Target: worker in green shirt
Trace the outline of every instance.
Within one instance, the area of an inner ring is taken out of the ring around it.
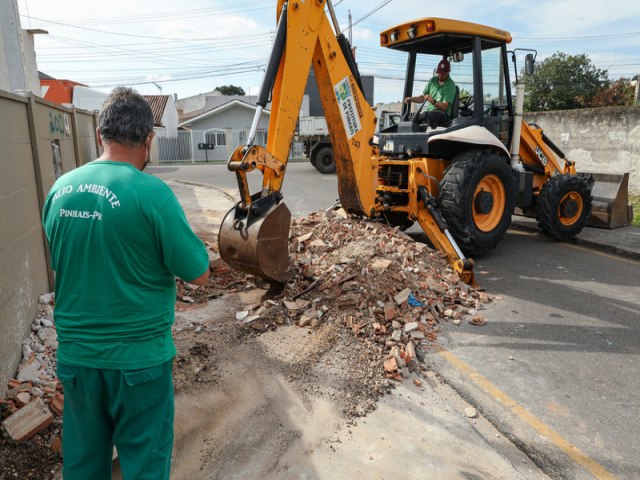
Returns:
[[[426,122],[431,129],[446,124],[451,120],[453,104],[456,92],[456,87],[454,82],[450,77],[450,62],[443,58],[439,63],[436,70],[436,75],[427,83],[422,94],[417,96],[405,98],[405,103],[422,103],[427,102],[425,107],[427,114]]]
[[[106,100],[98,117],[97,139],[104,151],[99,158],[60,177],[47,196],[43,211],[43,223],[50,249],[52,268],[56,271],[54,319],[59,341],[57,373],[64,387],[63,446],[63,475],[65,480],[110,480],[113,446],[117,449],[123,476],[126,480],[169,479],[173,441],[174,402],[171,369],[176,350],[171,334],[176,290],[175,276],[197,285],[207,284],[209,274],[208,254],[202,241],[194,234],[174,194],[164,182],[142,171],[149,161],[154,122],[150,104],[132,89],[116,88]]]

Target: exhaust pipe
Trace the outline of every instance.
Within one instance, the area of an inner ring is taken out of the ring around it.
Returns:
[[[524,172],[524,168],[520,160],[519,153],[521,133],[522,122],[524,102],[524,93],[525,87],[523,83],[518,83],[516,86],[516,101],[513,126],[514,124],[511,148],[511,168],[515,171],[520,172]]]

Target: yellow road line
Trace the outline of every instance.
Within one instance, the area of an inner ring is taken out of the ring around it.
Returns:
[[[440,355],[456,368],[461,371],[474,381],[482,390],[491,395],[498,400],[516,415],[523,420],[535,430],[554,444],[576,462],[581,465],[599,479],[612,480],[616,480],[615,476],[601,465],[566,440],[559,434],[514,400],[465,362],[449,351],[439,346],[436,351]]]

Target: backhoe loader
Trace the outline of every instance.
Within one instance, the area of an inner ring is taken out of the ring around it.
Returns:
[[[432,130],[424,122],[420,109],[412,113],[407,105],[398,124],[376,134],[377,117],[362,93],[360,78],[350,45],[340,29],[330,0],[279,1],[277,27],[273,47],[258,97],[257,109],[247,143],[237,147],[228,161],[228,169],[236,174],[242,200],[225,216],[219,232],[219,250],[223,259],[235,268],[279,284],[287,282],[289,265],[288,242],[291,215],[280,192],[309,69],[313,65],[334,151],[340,202],[347,214],[377,219],[405,228],[417,221],[435,248],[444,253],[450,264],[464,282],[474,285],[472,256],[485,254],[496,246],[509,227],[515,206],[535,215],[542,230],[558,240],[570,240],[582,230],[592,210],[592,177],[576,174],[575,167],[537,126],[522,122],[523,87],[519,85],[515,103],[512,95],[508,61],[513,61],[517,77],[516,57],[521,52],[506,50],[512,36],[507,31],[466,22],[437,18],[423,18],[390,28],[380,33],[380,46],[406,53],[408,59],[402,100],[422,88],[431,75],[425,73],[443,59],[453,62],[451,74],[458,87],[449,124]],[[259,118],[271,98],[271,110],[266,147],[254,144]],[[246,174],[257,169],[263,174],[261,191],[250,194]],[[525,54],[525,71],[531,74],[535,58],[531,50]]]

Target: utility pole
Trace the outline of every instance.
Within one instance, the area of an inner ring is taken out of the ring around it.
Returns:
[[[635,95],[635,98],[634,103],[636,106],[640,106],[640,75],[636,75]]]
[[[352,17],[350,9],[348,11],[349,35],[349,39],[348,37],[349,43],[351,46],[352,44]]]

